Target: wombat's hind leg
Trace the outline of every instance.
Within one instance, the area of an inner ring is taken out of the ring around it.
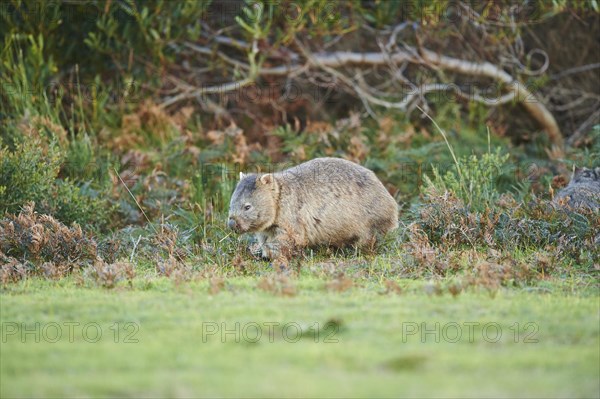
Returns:
[[[371,234],[363,237],[354,245],[360,249],[360,250],[370,254],[370,253],[374,253],[377,246],[378,239],[378,235],[376,234]]]

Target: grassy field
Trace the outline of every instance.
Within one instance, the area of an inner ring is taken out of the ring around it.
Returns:
[[[31,279],[2,288],[0,311],[2,327],[0,376],[2,397],[273,397],[399,397],[596,397],[600,395],[599,295],[594,285],[573,279],[547,280],[525,288],[502,288],[493,295],[482,289],[469,289],[455,296],[444,290],[437,295],[429,282],[399,278],[396,289],[376,280],[355,281],[349,286],[314,274],[315,265],[296,278],[260,276],[233,277],[217,283],[205,278],[177,284],[172,279],[146,275],[108,291],[80,281],[76,275],[59,281]],[[266,281],[285,287],[278,295]],[[285,284],[294,286],[286,296]]]

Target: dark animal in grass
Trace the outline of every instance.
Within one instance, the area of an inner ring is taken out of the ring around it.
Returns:
[[[593,169],[585,168],[575,168],[571,181],[567,186],[558,192],[554,198],[554,202],[559,204],[568,206],[572,208],[586,208],[595,211],[600,210],[600,166]]]
[[[372,171],[352,162],[336,158],[318,158],[277,173],[240,175],[240,179],[232,196],[230,204],[228,226],[240,233],[254,233],[257,241],[252,251],[270,259],[290,259],[298,249],[323,245],[336,247],[353,246],[363,248],[373,248],[378,239],[398,226],[398,205]]]

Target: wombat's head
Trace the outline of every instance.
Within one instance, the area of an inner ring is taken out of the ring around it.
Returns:
[[[271,226],[275,221],[279,188],[277,182],[272,174],[254,175],[256,174],[245,175],[240,172],[240,180],[236,187],[231,199],[229,211],[228,227],[229,227],[241,233],[262,231]]]
[[[591,169],[583,167],[584,168],[575,168],[573,176],[572,181],[576,183],[593,182],[600,184],[600,167],[598,167]]]

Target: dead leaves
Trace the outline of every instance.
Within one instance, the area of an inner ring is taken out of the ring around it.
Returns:
[[[380,294],[392,294],[401,295],[403,292],[402,288],[399,285],[396,281],[392,280],[385,280],[384,285],[385,289],[386,290]]]
[[[247,139],[242,129],[238,127],[235,123],[231,123],[225,130],[211,130],[206,133],[206,137],[214,146],[221,146],[225,144],[226,140],[232,142],[234,148],[230,156],[233,163],[246,164],[249,158],[251,150],[255,148],[254,146],[248,146]]]
[[[126,279],[132,286],[132,281],[136,275],[135,267],[132,263],[123,261],[112,263],[110,264],[105,262],[100,259],[97,259],[88,271],[88,272],[97,284],[105,288],[113,288],[121,281]]]
[[[34,210],[35,204],[31,202],[24,206],[18,216],[8,214],[4,219],[0,220],[0,251],[20,261],[28,262],[40,266],[45,264],[51,276],[56,273],[52,265],[56,265],[60,270],[69,271],[78,265],[93,262],[97,256],[97,243],[92,237],[84,233],[79,225],[74,223],[71,227],[67,227],[49,215],[40,215]]]
[[[340,292],[344,292],[354,287],[354,281],[342,272],[339,272],[334,279],[326,283],[325,287],[327,291]]]
[[[258,282],[257,287],[259,289],[277,296],[283,296],[292,297],[297,295],[297,289],[290,278],[284,275],[278,274],[276,275],[268,276],[264,277]]]

